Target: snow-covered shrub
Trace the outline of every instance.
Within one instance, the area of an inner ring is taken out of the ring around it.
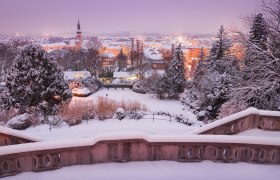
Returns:
[[[96,111],[98,118],[98,119],[103,120],[112,118],[116,111],[117,107],[117,102],[113,100],[106,98],[102,97],[98,97],[98,98],[96,102]]]
[[[141,119],[143,116],[143,112],[147,111],[147,107],[144,105],[136,101],[122,101],[118,106],[122,108],[125,112],[127,116],[131,119]]]
[[[7,126],[10,128],[19,130],[23,130],[29,128],[32,124],[32,122],[30,120],[30,114],[25,113],[20,115],[19,115],[11,119],[7,122]]]
[[[75,101],[76,102],[70,104],[65,104],[61,109],[59,115],[63,121],[64,121],[70,125],[75,125],[79,124],[84,120],[94,119],[95,115],[95,105],[93,102]]]
[[[158,113],[157,111],[157,115],[170,116],[172,115],[168,112],[160,111]]]
[[[137,101],[120,101],[122,102],[118,105],[126,111],[124,112],[139,111],[146,111],[148,110],[146,106],[145,105],[140,103]]]
[[[143,86],[143,80],[141,80],[137,81],[133,86],[133,89],[132,89],[134,92],[142,94],[146,94],[147,92],[147,88],[146,90]]]
[[[126,114],[123,108],[118,108],[116,111],[116,118],[120,120],[124,119],[126,116]]]
[[[139,111],[129,111],[128,110],[127,115],[130,119],[137,119],[138,120],[143,118],[143,112]]]
[[[86,97],[92,94],[91,93],[91,92],[88,88],[84,87],[82,88],[76,88],[72,89],[72,92],[73,96],[82,97]]]
[[[177,115],[175,116],[175,120],[180,123],[185,123],[186,122],[183,117],[182,114],[181,115]]]
[[[50,125],[54,127],[58,127],[62,125],[63,120],[58,116],[48,116],[46,120],[46,124]]]

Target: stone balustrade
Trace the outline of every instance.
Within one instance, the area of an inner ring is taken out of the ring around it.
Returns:
[[[57,169],[68,166],[77,165],[85,165],[98,163],[113,162],[147,161],[157,161],[162,160],[184,162],[196,162],[206,160],[217,162],[228,162],[232,163],[239,162],[269,164],[280,164],[280,145],[245,144],[239,143],[198,142],[151,142],[141,139],[124,139],[122,140],[112,140],[100,141],[92,145],[79,147],[73,147],[53,149],[17,153],[2,155],[0,157],[0,177],[14,175],[22,172],[35,171],[45,171]]]

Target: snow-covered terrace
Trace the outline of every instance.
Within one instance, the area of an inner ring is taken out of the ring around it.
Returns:
[[[232,122],[240,118],[250,115],[255,114],[253,115],[269,116],[276,117],[280,117],[280,111],[275,111],[259,110],[255,108],[249,108],[245,110],[231,115],[216,121],[208,124],[200,128],[194,130],[188,133],[193,134],[199,134],[209,130],[225,124],[231,122]]]
[[[4,146],[0,148],[0,155],[14,154],[17,153],[37,151],[44,150],[58,149],[67,148],[89,146],[96,144],[97,142],[109,140],[126,140],[141,139],[151,143],[159,142],[163,142],[165,143],[170,142],[175,143],[173,142],[184,143],[220,143],[224,144],[228,143],[233,144],[242,144],[261,145],[265,145],[280,146],[280,141],[276,138],[259,137],[241,136],[214,135],[156,135],[152,135],[147,133],[139,132],[118,132],[120,133],[115,133],[99,134],[94,137],[90,138],[81,138],[64,140],[40,142],[17,145]]]
[[[5,127],[1,126],[0,127],[0,134],[4,134],[12,136],[17,137],[28,140],[33,141],[40,141],[43,139],[35,135],[32,135],[29,133],[24,132],[20,131]]]

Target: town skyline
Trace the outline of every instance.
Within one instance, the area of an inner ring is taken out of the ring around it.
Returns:
[[[245,1],[239,0],[235,1],[227,0],[214,0],[210,2],[206,0],[191,1],[187,0],[176,0],[172,1],[166,0],[161,1],[157,0],[150,1],[146,0],[138,2],[125,0],[115,1],[111,0],[99,1],[92,1],[86,0],[80,1],[64,0],[56,1],[52,0],[46,1],[40,1],[30,0],[26,1],[10,0],[12,1],[4,0],[0,9],[0,15],[7,18],[2,18],[2,26],[0,33],[16,33],[23,34],[46,33],[69,33],[74,31],[76,23],[79,17],[83,32],[100,33],[129,32],[154,32],[171,33],[175,32],[196,33],[211,33],[216,32],[221,25],[242,27],[241,16],[246,16],[248,13],[256,10],[259,3],[257,0],[249,0]]]

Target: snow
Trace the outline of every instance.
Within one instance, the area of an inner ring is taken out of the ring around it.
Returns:
[[[8,125],[18,123],[22,123],[31,117],[30,116],[30,115],[26,113],[19,115],[15,117],[14,117],[8,121],[7,126],[10,126]]]
[[[63,42],[59,42],[57,43],[43,44],[40,45],[43,47],[56,47],[60,46],[65,47],[67,46],[67,44]]]
[[[67,80],[72,80],[85,79],[89,77],[91,77],[91,76],[90,72],[86,71],[64,71],[64,79]]]
[[[258,129],[249,129],[251,130],[247,130],[239,133],[234,136],[254,136],[258,137],[259,136],[264,137],[279,138],[280,138],[280,131],[266,131]]]
[[[42,137],[44,141],[48,141],[68,139],[79,138],[87,138],[96,136],[105,133],[116,133],[125,132],[129,133],[134,132],[141,132],[149,134],[164,134],[168,135],[177,134],[183,134],[198,127],[191,126],[187,126],[183,124],[175,122],[171,122],[164,120],[157,120],[153,121],[152,119],[143,119],[137,120],[125,119],[121,120],[113,119],[109,119],[104,121],[94,120],[90,120],[81,124],[74,126],[68,127],[70,126],[64,126],[56,128],[52,128],[50,132],[49,125],[41,125],[34,127],[29,128],[24,131],[31,134],[35,134],[38,136]]]
[[[245,110],[231,115],[204,126],[189,133],[194,134],[199,134],[206,131],[222,125],[236,120],[243,117],[247,116],[251,114],[261,115],[266,116],[273,116],[280,117],[280,113],[279,111],[275,111],[259,110],[255,108],[249,108]]]
[[[72,91],[72,93],[76,96],[84,96],[82,97],[87,96],[91,94],[91,92],[88,88],[84,87],[85,88],[74,88]]]
[[[114,78],[128,78],[136,75],[134,74],[132,74],[128,72],[114,72],[113,75]]]
[[[161,100],[156,97],[156,95],[152,94],[141,94],[134,92],[130,90],[114,89],[102,89],[88,97],[84,98],[74,97],[73,100],[77,100],[92,101],[96,100],[99,97],[107,97],[114,100],[119,101],[125,100],[126,101],[137,101],[145,105],[152,112],[157,112],[161,111],[168,112],[171,114],[176,114],[178,115],[182,113],[184,107],[179,100]],[[189,112],[184,112],[188,114],[193,115],[193,113]]]
[[[68,167],[52,171],[47,171],[38,173],[34,172],[28,172],[19,174],[15,176],[6,177],[7,180],[27,180],[34,179],[47,180],[51,179],[70,180],[78,180],[76,179],[90,180],[94,179],[101,180],[109,180],[113,179],[118,180],[152,180],[184,180],[188,179],[195,180],[216,179],[239,180],[247,179],[248,180],[261,180],[265,179],[274,180],[278,180],[280,175],[279,165],[265,165],[241,163],[216,163],[208,161],[189,163],[185,163],[165,161],[155,162],[139,162],[117,163],[108,163],[89,165],[80,165]]]
[[[41,138],[37,136],[32,134],[32,135],[28,133],[20,131],[5,127],[1,126],[0,127],[0,133],[3,134],[9,135],[17,137],[24,139],[26,139],[32,141],[39,141],[43,140]]]
[[[110,58],[115,58],[116,57],[113,53],[107,52],[106,52],[102,54],[102,56]]]
[[[6,86],[6,82],[0,82],[0,86]]]
[[[153,60],[163,60],[163,58],[160,52],[157,50],[153,48],[146,48],[145,50],[144,48],[144,53],[147,58]]]
[[[142,139],[148,142],[152,142],[156,143],[161,142],[175,142],[182,143],[180,142],[193,143],[219,143],[224,144],[228,143],[243,144],[271,145],[276,146],[280,146],[280,141],[276,138],[257,137],[241,136],[217,135],[201,135],[173,134],[169,135],[163,134],[151,134],[143,132],[137,131],[128,131],[126,132],[114,132],[99,134],[93,137],[89,138],[78,138],[66,139],[62,140],[46,141],[17,145],[13,145],[1,147],[0,155],[4,155],[25,152],[38,151],[42,150],[55,149],[77,147],[90,146],[96,144],[97,142],[109,140],[121,140],[126,139],[124,140],[135,139]]]

